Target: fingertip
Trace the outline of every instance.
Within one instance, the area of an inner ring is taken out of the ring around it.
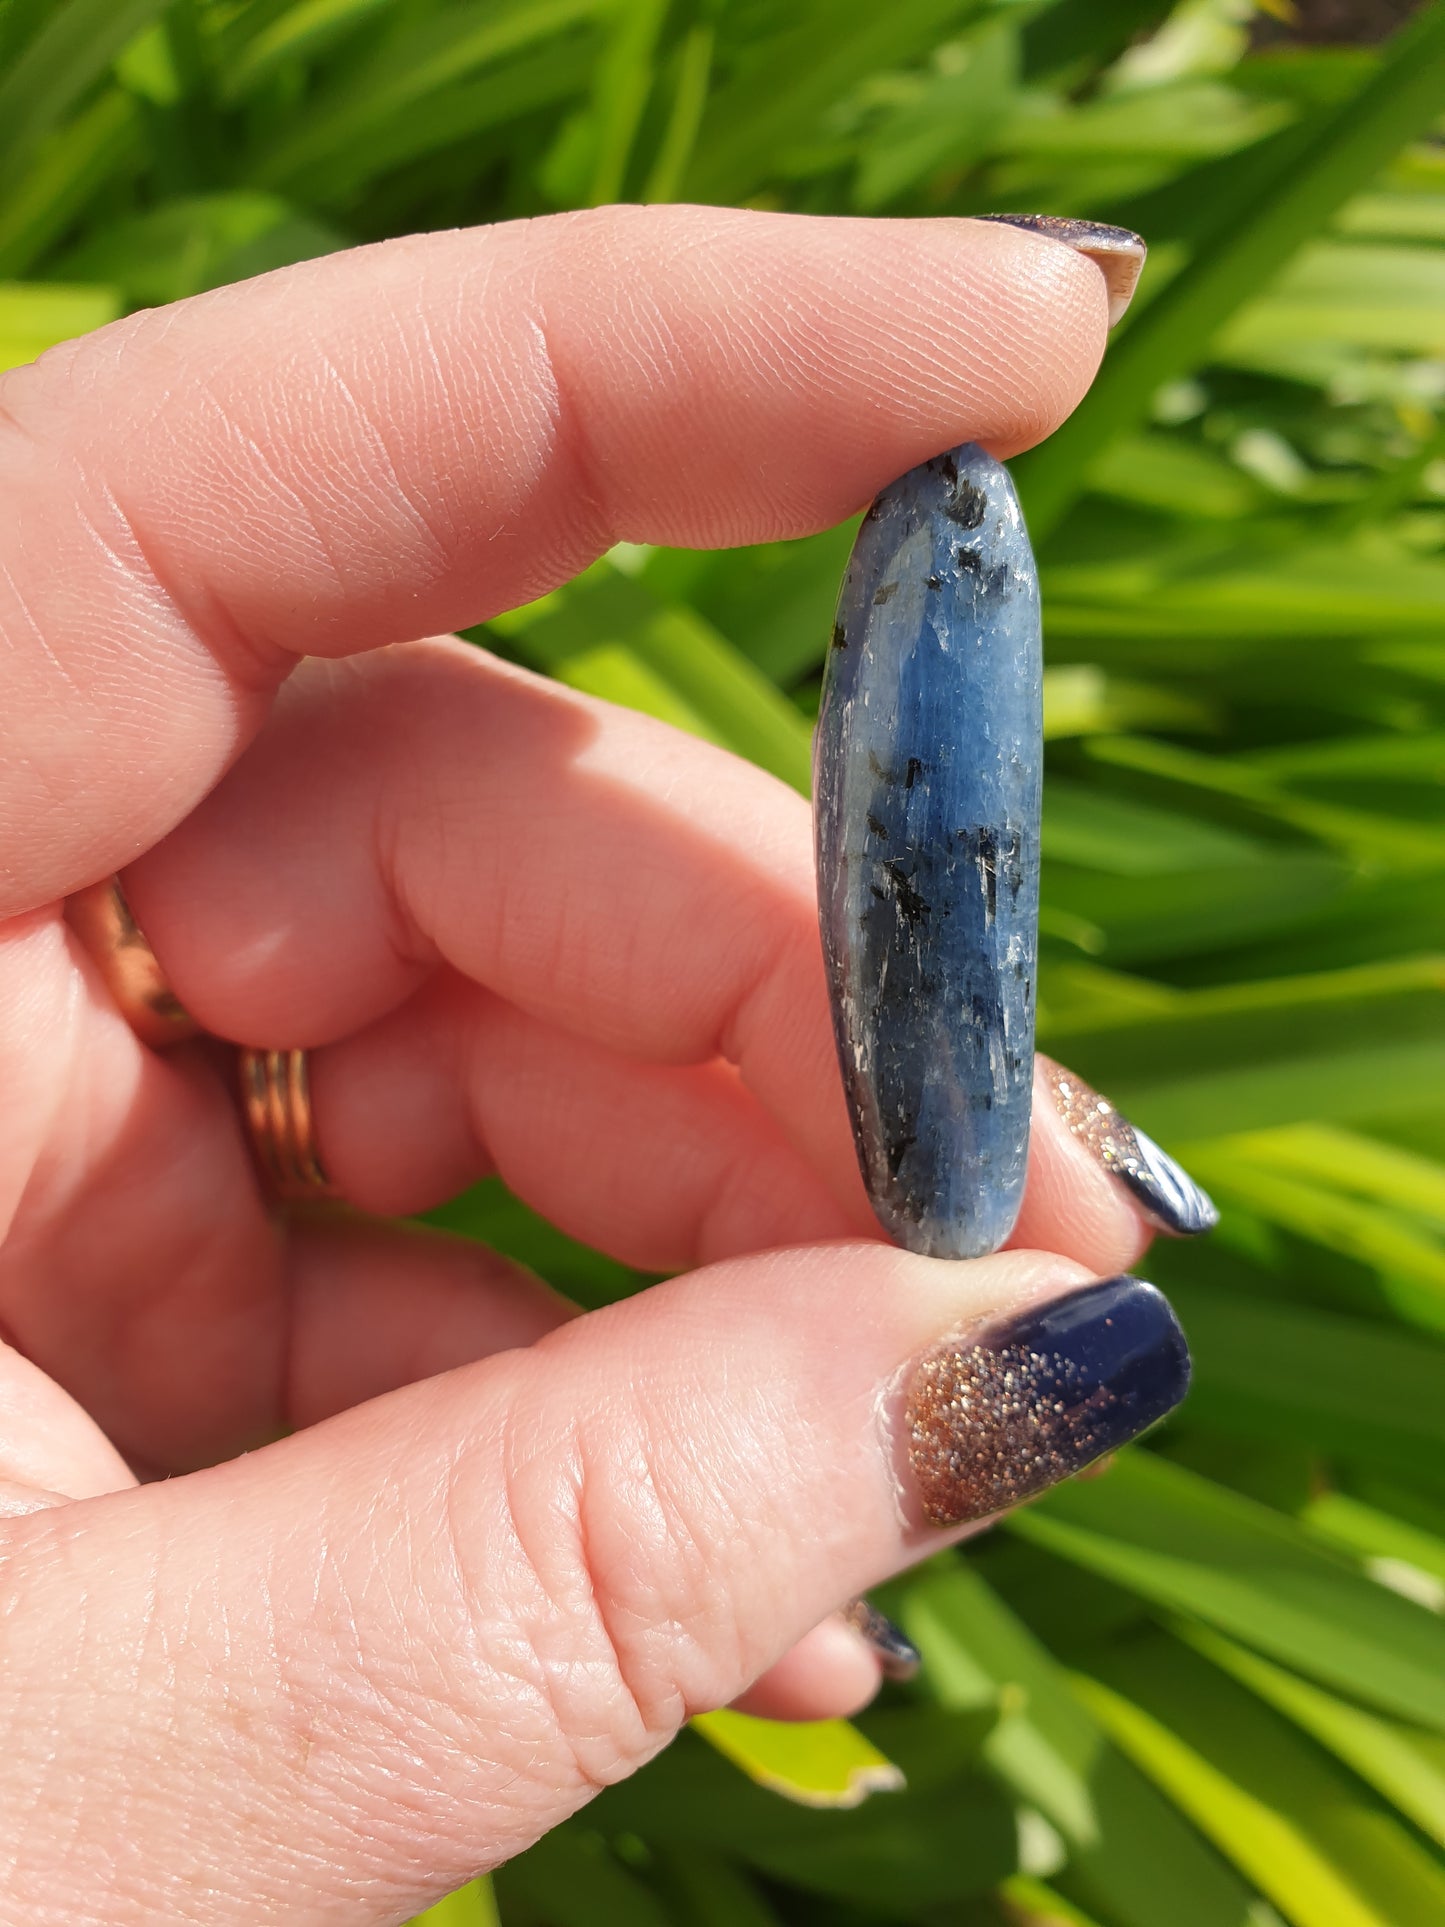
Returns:
[[[734,1702],[735,1709],[759,1718],[799,1722],[852,1717],[872,1702],[884,1681],[880,1659],[858,1632],[836,1614],[813,1628]]]
[[[1056,1103],[1051,1082],[1052,1060],[1040,1056],[1036,1062],[1029,1166],[1024,1201],[1009,1246],[1063,1252],[1100,1276],[1131,1270],[1153,1241],[1153,1228],[1129,1191],[1070,1129]]]
[[[968,232],[970,257],[982,268],[986,262],[996,304],[1000,338],[1008,353],[1013,380],[1000,387],[998,421],[973,437],[999,459],[1008,459],[1047,438],[1074,412],[1092,383],[1104,355],[1111,318],[1110,293],[1098,266],[1087,255],[1033,232],[979,217],[950,223]],[[977,236],[990,236],[985,246]]]
[[[553,257],[543,284],[549,346],[564,391],[586,423],[585,444],[629,454],[594,469],[590,478],[606,499],[608,526],[621,538],[709,547],[802,534],[835,522],[883,483],[945,447],[975,439],[1002,456],[1027,448],[1059,426],[1086,392],[1103,352],[1109,306],[1099,271],[1088,259],[1066,247],[986,221],[946,218],[884,221],[677,206],[665,209],[601,209],[568,232],[568,250]],[[609,313],[595,291],[626,283],[626,309]]]
[[[1035,1066],[1046,1102],[1045,1115],[1062,1126],[1078,1166],[1078,1155],[1109,1180],[1116,1197],[1124,1197],[1145,1227],[1173,1238],[1194,1238],[1208,1234],[1219,1223],[1219,1211],[1211,1198],[1180,1163],[1075,1072],[1043,1056]]]

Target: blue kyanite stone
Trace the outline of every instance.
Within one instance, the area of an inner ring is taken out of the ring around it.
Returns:
[[[821,924],[838,1048],[862,1171],[873,1206],[891,1237],[911,1250],[946,1258],[977,1256],[999,1248],[1014,1225],[1023,1193],[1030,1124],[1042,767],[1040,613],[1035,565],[1012,482],[1000,463],[970,444],[915,469],[881,492],[862,523],[841,591],[815,744],[815,812]]]

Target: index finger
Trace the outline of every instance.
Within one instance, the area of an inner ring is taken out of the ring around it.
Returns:
[[[302,654],[341,655],[474,621],[545,592],[620,539],[711,547],[804,534],[840,519],[890,477],[938,449],[971,437],[1005,454],[1041,438],[1077,404],[1101,355],[1108,310],[1103,276],[1083,255],[1015,228],[957,220],[866,222],[696,208],[617,208],[382,244],[318,261],[125,321],[57,351],[0,382],[0,629],[7,656],[0,722],[0,917],[51,899],[126,863],[181,819],[256,731],[275,688]]]

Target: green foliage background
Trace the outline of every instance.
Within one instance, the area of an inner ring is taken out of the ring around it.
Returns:
[[[1422,1927],[1445,1919],[1445,1111],[1445,639],[1445,147],[1445,8],[1430,4],[1383,47],[1252,46],[1242,0],[613,0],[4,0],[0,26],[0,366],[111,317],[365,238],[615,199],[693,199],[887,215],[1022,208],[1124,221],[1151,239],[1150,269],[1093,394],[1058,437],[1015,465],[1043,565],[1049,669],[1041,1042],[1106,1090],[1214,1190],[1225,1221],[1205,1247],[1159,1247],[1152,1272],[1175,1298],[1197,1353],[1197,1389],[1177,1422],[1098,1481],[1072,1485],[893,1588],[886,1603],[925,1650],[925,1675],[860,1722],[909,1782],[850,1810],[808,1809],[760,1789],[696,1734],[508,1868],[427,1918],[562,1927],[1058,1922],[1127,1927]],[[810,712],[850,528],[806,541],[723,554],[623,551],[484,639],[578,687],[667,716],[805,786]],[[640,1282],[485,1186],[439,1216],[517,1253],[589,1304]],[[827,1733],[792,1777],[823,1774]]]

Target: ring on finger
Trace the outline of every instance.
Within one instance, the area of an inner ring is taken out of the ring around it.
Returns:
[[[317,1141],[307,1053],[301,1049],[265,1050],[241,1047],[238,1057],[242,1114],[255,1155],[277,1196],[294,1201],[338,1198],[341,1194],[327,1175]]]
[[[65,903],[65,920],[98,968],[119,1011],[136,1035],[152,1047],[161,1048],[199,1034],[200,1027],[184,1008],[169,983],[150,944],[137,923],[118,876],[113,875],[72,894]]]

